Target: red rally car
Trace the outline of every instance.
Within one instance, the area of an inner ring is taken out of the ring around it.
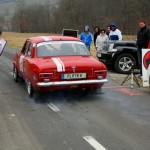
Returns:
[[[78,39],[73,37],[61,36],[40,36],[38,37],[32,37],[26,40],[21,52],[17,53],[14,58],[13,65],[13,79],[17,82],[20,77],[25,80],[25,82],[27,85],[27,91],[29,96],[32,96],[34,91],[43,91],[41,90],[49,91],[70,88],[100,88],[103,84],[107,82],[106,75],[107,77],[107,70],[104,64],[100,62],[93,57],[91,55],[84,44]]]

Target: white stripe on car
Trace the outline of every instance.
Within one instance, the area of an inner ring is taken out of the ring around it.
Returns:
[[[59,60],[56,58],[52,58],[53,62],[56,64],[57,68],[57,72],[62,72],[63,71],[63,67]]]
[[[62,66],[62,69],[65,73],[65,68],[64,63],[59,59],[61,58],[57,58],[59,62],[60,62]]]
[[[45,40],[43,41],[50,41],[51,39],[45,36],[41,36],[39,37]]]

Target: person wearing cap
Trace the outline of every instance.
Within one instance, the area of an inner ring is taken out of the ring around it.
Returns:
[[[94,34],[94,44],[96,47],[96,41],[97,37],[100,33],[100,28],[97,26],[95,26],[94,29],[95,33]]]
[[[120,30],[118,29],[117,28],[116,24],[112,22],[110,25],[110,28],[111,30],[109,34],[109,39],[114,41],[121,40],[122,40],[122,35]]]
[[[81,34],[80,37],[80,41],[81,39],[86,46],[89,51],[90,51],[90,47],[92,43],[93,39],[92,37],[92,33],[90,31],[90,27],[89,26],[85,26],[84,30]]]

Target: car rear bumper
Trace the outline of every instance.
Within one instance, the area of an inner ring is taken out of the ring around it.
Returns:
[[[103,84],[108,82],[108,80],[106,79],[97,80],[99,79],[95,80],[87,80],[73,81],[67,81],[53,82],[38,82],[37,85],[39,87],[44,87],[59,86],[63,86],[76,85],[80,85],[95,84]]]

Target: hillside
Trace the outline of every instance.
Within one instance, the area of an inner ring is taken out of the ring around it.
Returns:
[[[49,1],[47,0],[0,0],[0,29],[3,28],[3,30],[11,30],[11,19],[15,12],[17,8],[17,5],[22,2],[24,1],[25,2],[31,4],[37,3],[39,4],[43,4]],[[50,4],[55,5],[55,4],[57,5],[59,0],[49,0]]]
[[[0,0],[0,4],[3,4],[12,2],[16,2],[16,0]]]
[[[13,15],[13,14],[15,11],[17,4],[24,1],[24,0],[4,0],[0,0],[0,15],[5,17]],[[35,3],[40,3],[41,4],[47,2],[47,0],[25,0],[25,2],[28,3],[34,4]],[[56,4],[59,0],[50,0],[48,1],[52,4]]]
[[[0,0],[0,4],[14,3],[16,3],[24,1],[25,0]],[[36,3],[34,2],[38,3],[42,3],[48,1],[46,0],[41,0],[43,1],[39,0],[27,0],[24,2],[32,3]],[[53,3],[57,2],[57,0],[48,0]]]

